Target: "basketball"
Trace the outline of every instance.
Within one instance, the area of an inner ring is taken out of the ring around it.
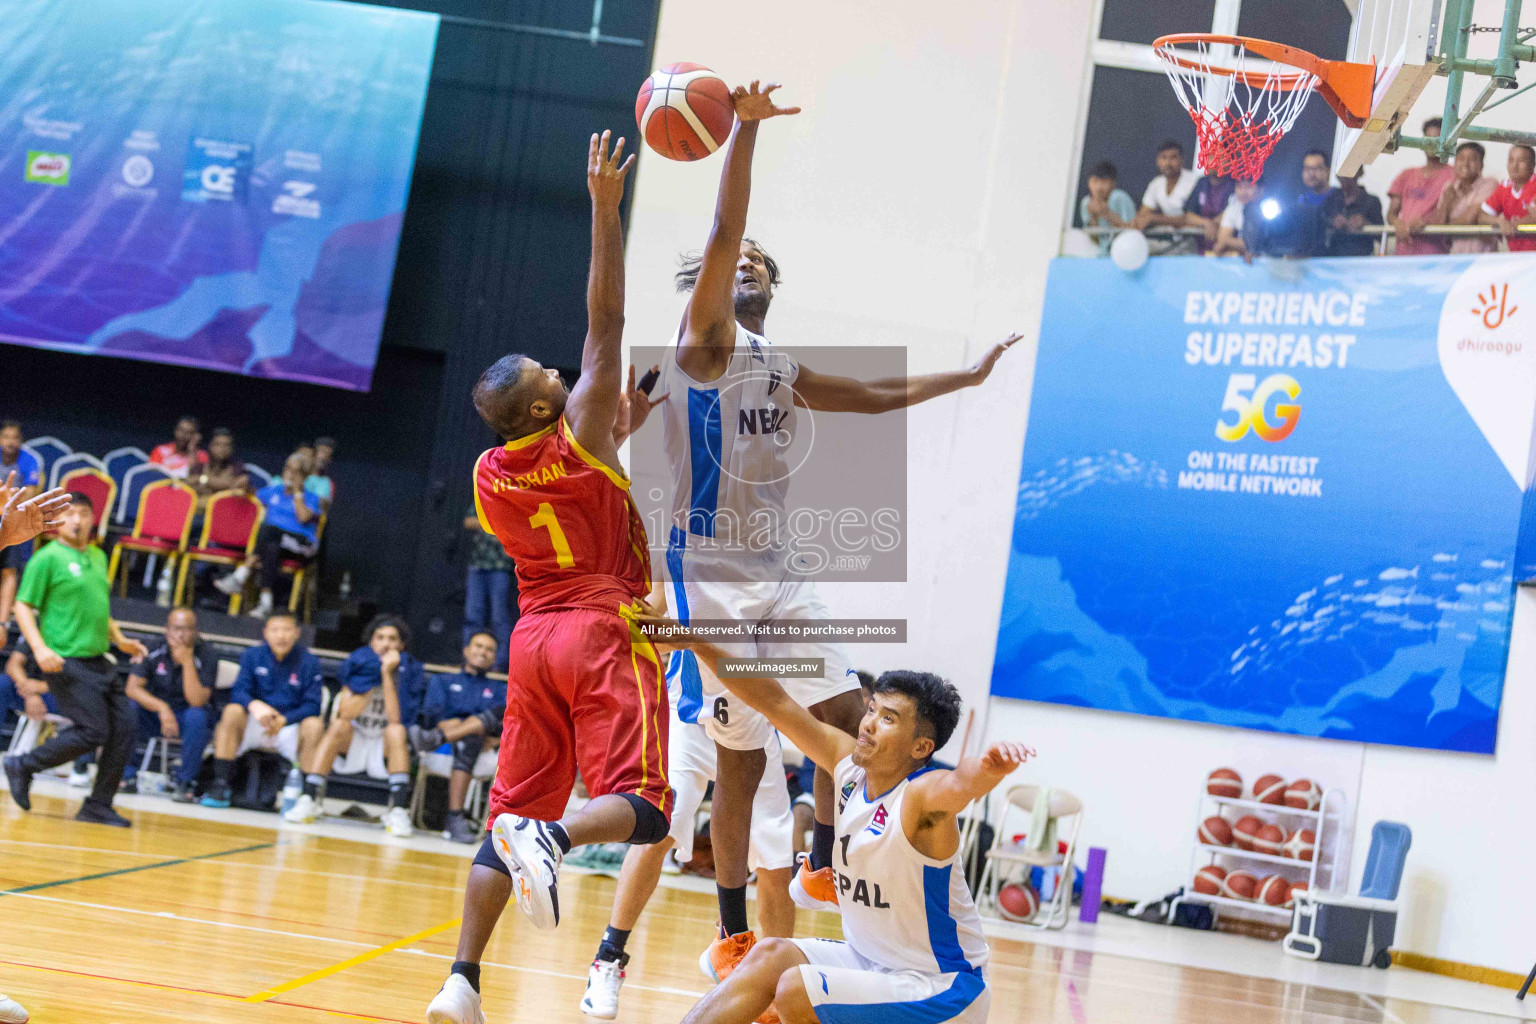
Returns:
[[[1227,798],[1241,798],[1243,791],[1242,777],[1235,770],[1228,768],[1218,768],[1207,777],[1206,790],[1209,795]]]
[[[1221,846],[1231,846],[1234,836],[1232,826],[1224,819],[1218,816],[1212,816],[1204,820],[1199,828],[1199,840],[1202,844]]]
[[[1223,882],[1224,893],[1228,898],[1250,901],[1254,899],[1258,891],[1259,885],[1259,880],[1255,874],[1246,870],[1241,869],[1230,872]]]
[[[1232,828],[1234,844],[1241,850],[1252,851],[1256,849],[1254,841],[1264,824],[1260,819],[1252,815],[1245,815],[1236,822]]]
[[[1277,856],[1282,854],[1283,845],[1287,838],[1284,830],[1277,825],[1267,824],[1261,827],[1253,838],[1253,845],[1255,852]]]
[[[1279,875],[1271,875],[1264,878],[1258,887],[1256,901],[1272,906],[1283,906],[1290,898],[1290,884],[1285,878]]]
[[[1029,921],[1039,909],[1040,899],[1038,892],[1030,885],[1021,885],[1017,883],[1009,883],[1001,888],[998,894],[999,913],[1006,919],[1017,922]]]
[[[1317,810],[1321,800],[1321,792],[1317,784],[1308,779],[1300,779],[1291,783],[1285,788],[1284,801],[1288,807],[1305,810]]]
[[[1294,905],[1298,894],[1307,892],[1309,888],[1309,883],[1305,880],[1290,882],[1286,905]]]
[[[1223,891],[1223,884],[1227,876],[1226,870],[1216,865],[1208,865],[1199,869],[1196,873],[1191,886],[1193,892],[1208,895],[1220,895]]]
[[[1253,798],[1260,803],[1280,805],[1285,802],[1286,785],[1284,779],[1277,775],[1270,774],[1262,776],[1254,783]]]
[[[636,101],[637,125],[647,144],[660,155],[679,162],[699,160],[715,152],[729,137],[735,116],[730,90],[725,81],[708,68],[692,63],[674,63],[655,71],[641,86]]]
[[[1316,836],[1311,829],[1299,829],[1286,840],[1283,851],[1283,856],[1307,862],[1314,860]]]

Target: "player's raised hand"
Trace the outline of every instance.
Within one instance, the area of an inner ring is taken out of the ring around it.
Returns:
[[[25,501],[18,501],[25,488],[12,488],[13,471],[0,492],[0,548],[28,541],[48,529],[54,529],[62,524],[61,513],[69,506],[69,493],[58,488],[45,492]]]
[[[1000,777],[1007,775],[1036,755],[1034,749],[1014,741],[1003,741],[991,745],[981,756],[982,770]]]
[[[609,144],[612,132],[605,129],[600,136],[594,133],[590,138],[587,176],[589,192],[595,205],[617,207],[622,198],[625,179],[636,158],[633,154],[624,159],[623,154],[625,139],[620,137],[609,155]]]
[[[1022,334],[1015,332],[993,345],[981,359],[970,368],[974,379],[973,384],[979,384],[985,381],[989,376],[1001,355],[1022,338]]]
[[[771,83],[761,87],[759,80],[753,80],[749,86],[737,86],[731,94],[737,117],[744,123],[763,120],[776,116],[799,114],[801,107],[780,107],[772,101],[771,94],[782,86],[778,83]]]
[[[653,397],[638,385],[636,379],[636,367],[631,365],[628,373],[627,384],[621,392],[614,423],[613,436],[616,445],[622,444],[624,440],[639,430],[652,410],[667,399],[669,392],[665,391]],[[653,366],[647,377],[651,378],[660,371],[658,366]]]

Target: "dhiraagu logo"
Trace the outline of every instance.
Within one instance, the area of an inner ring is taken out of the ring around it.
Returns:
[[[1227,442],[1238,442],[1251,431],[1267,442],[1279,442],[1288,437],[1297,425],[1301,407],[1293,401],[1299,397],[1300,384],[1288,374],[1272,374],[1259,384],[1254,374],[1231,374],[1222,408],[1223,413],[1234,412],[1237,416],[1231,423],[1219,417],[1215,429],[1216,437]],[[1274,399],[1272,411],[1278,422],[1270,422],[1265,410]]]
[[[28,151],[25,172],[25,181],[60,186],[69,185],[71,161],[70,154],[37,151]]]

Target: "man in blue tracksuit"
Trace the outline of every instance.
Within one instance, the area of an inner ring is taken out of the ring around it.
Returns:
[[[229,807],[234,760],[247,751],[257,749],[275,751],[291,762],[300,763],[317,745],[323,732],[320,711],[323,686],[319,659],[299,642],[301,632],[296,616],[285,610],[269,615],[263,629],[264,643],[249,649],[242,655],[239,673],[215,735],[214,780],[202,802],[205,807]]]
[[[467,791],[477,759],[488,743],[494,750],[499,741],[506,700],[507,682],[488,678],[487,673],[497,659],[497,639],[489,631],[478,631],[470,637],[463,651],[463,668],[457,673],[432,677],[421,717],[430,727],[419,736],[418,747],[423,751],[433,749],[445,742],[453,744],[453,765],[449,784],[447,816],[443,835],[450,840],[467,844],[481,841],[482,834],[465,821],[463,810]]]

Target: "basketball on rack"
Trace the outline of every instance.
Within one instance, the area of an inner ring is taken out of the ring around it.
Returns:
[[[641,86],[636,102],[637,124],[646,143],[662,156],[679,161],[695,161],[711,154],[728,140],[735,118],[730,89],[724,80],[704,66],[690,63],[674,63],[655,71]]]
[[[1223,883],[1224,893],[1228,898],[1250,901],[1254,900],[1259,888],[1259,878],[1254,874],[1242,868],[1228,873]]]
[[[1257,889],[1257,901],[1271,906],[1283,906],[1290,898],[1290,885],[1287,879],[1279,875],[1271,875],[1264,878]]]
[[[1315,833],[1309,829],[1299,829],[1285,841],[1283,855],[1290,858],[1309,862],[1314,859],[1316,838]]]
[[[1006,919],[1017,922],[1024,922],[1033,918],[1040,906],[1040,896],[1033,886],[1027,884],[1009,883],[1001,888],[998,894],[999,913]]]
[[[1277,825],[1271,824],[1264,824],[1253,837],[1253,845],[1255,852],[1276,856],[1281,856],[1284,843],[1287,837],[1285,831]]]
[[[1234,835],[1232,826],[1224,819],[1218,816],[1213,816],[1205,819],[1199,827],[1199,841],[1205,845],[1228,846],[1233,844]]]
[[[1284,801],[1288,807],[1298,809],[1312,811],[1317,809],[1321,801],[1321,791],[1316,783],[1308,779],[1300,779],[1291,783],[1285,788]]]
[[[1260,830],[1264,825],[1264,821],[1253,815],[1245,815],[1232,826],[1234,844],[1240,849],[1248,851],[1255,850],[1255,839]]]
[[[1288,896],[1285,905],[1289,906],[1293,906],[1298,895],[1307,892],[1309,888],[1309,884],[1307,880],[1289,882]]]
[[[1281,805],[1285,802],[1286,784],[1281,776],[1269,774],[1260,777],[1254,784],[1253,797],[1258,802],[1268,804]]]
[[[1229,768],[1220,768],[1211,772],[1207,779],[1206,788],[1209,795],[1226,798],[1235,799],[1241,798],[1243,794],[1243,788],[1242,779],[1239,773]]]
[[[1197,871],[1192,882],[1192,890],[1196,893],[1208,895],[1220,895],[1223,891],[1223,884],[1227,875],[1224,869],[1216,865],[1206,865]]]

